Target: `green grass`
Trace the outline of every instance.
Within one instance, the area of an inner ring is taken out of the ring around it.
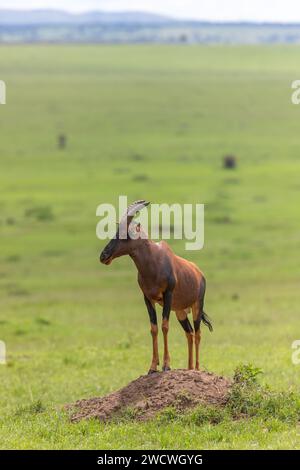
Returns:
[[[205,248],[200,252],[184,252],[184,241],[170,241],[176,252],[196,262],[205,273],[208,283],[206,310],[214,321],[215,333],[203,332],[201,355],[202,367],[231,377],[238,363],[252,363],[263,370],[262,385],[268,383],[275,394],[298,393],[300,382],[300,370],[291,363],[291,345],[300,332],[299,300],[300,185],[299,132],[300,108],[291,104],[291,82],[298,77],[298,47],[282,47],[46,46],[0,47],[1,79],[7,83],[7,106],[0,106],[0,340],[7,342],[8,364],[0,367],[0,448],[300,448],[300,441],[297,423],[255,413],[245,419],[224,418],[218,424],[182,419],[140,424],[130,421],[105,426],[95,422],[70,424],[61,406],[80,398],[102,395],[123,386],[147,370],[150,362],[151,346],[148,317],[137,285],[135,268],[128,258],[118,259],[109,268],[99,265],[98,255],[105,243],[96,239],[96,207],[103,202],[117,203],[119,194],[127,194],[129,199],[145,198],[157,203],[206,203]],[[186,340],[176,320],[171,317],[170,346],[173,368],[185,367],[187,361]],[[238,159],[238,168],[231,172],[222,169],[222,155],[233,152]],[[67,149],[56,148],[59,133],[68,135]]]

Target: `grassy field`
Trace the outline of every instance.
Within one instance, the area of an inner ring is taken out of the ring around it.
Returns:
[[[177,253],[196,262],[207,275],[206,311],[212,317],[215,329],[212,335],[204,328],[201,356],[202,368],[231,377],[239,363],[252,363],[265,371],[262,380],[277,391],[299,390],[300,369],[291,362],[291,343],[300,336],[299,294],[300,194],[299,170],[300,108],[291,104],[291,82],[298,78],[298,47],[195,47],[129,46],[116,47],[72,46],[0,47],[0,78],[7,84],[7,106],[0,106],[0,339],[7,343],[8,364],[0,367],[0,448],[55,448],[142,449],[159,448],[300,448],[299,427],[294,423],[274,417],[255,416],[243,420],[223,419],[217,424],[182,419],[162,420],[140,425],[129,420],[118,424],[102,425],[96,422],[70,424],[61,406],[81,398],[107,394],[146,372],[150,363],[151,345],[148,316],[136,280],[136,271],[129,258],[118,259],[108,268],[99,264],[98,256],[105,243],[96,239],[96,207],[103,202],[117,203],[119,194],[126,194],[130,200],[144,198],[156,203],[206,203],[205,248],[199,252],[184,252],[184,241],[170,241]],[[187,366],[186,340],[174,316],[171,320],[170,345],[173,369]],[[222,167],[222,155],[233,152],[239,160],[237,170],[225,171]],[[66,150],[57,149],[57,135],[66,133],[68,141]]]

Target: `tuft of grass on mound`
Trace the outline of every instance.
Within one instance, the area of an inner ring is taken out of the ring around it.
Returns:
[[[233,418],[246,417],[260,417],[264,419],[274,418],[280,421],[288,423],[295,424],[300,420],[300,395],[292,391],[272,391],[269,386],[263,386],[258,383],[258,375],[263,372],[259,369],[255,368],[251,365],[246,365],[237,367],[234,377],[234,382],[226,408],[229,410]]]
[[[227,403],[224,407],[209,405],[199,405],[189,412],[185,414],[178,414],[178,411],[171,407],[164,409],[157,418],[161,424],[173,421],[178,421],[186,425],[191,424],[199,426],[207,424],[215,425],[232,420],[251,418],[259,418],[274,429],[280,429],[280,423],[291,425],[296,425],[300,420],[300,395],[292,391],[280,392],[271,390],[268,385],[262,386],[258,380],[259,375],[263,373],[261,369],[257,368],[250,364],[237,366],[234,375],[234,380]]]

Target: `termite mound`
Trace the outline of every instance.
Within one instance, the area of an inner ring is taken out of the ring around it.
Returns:
[[[105,422],[125,415],[126,410],[130,410],[130,415],[136,419],[142,421],[150,419],[164,409],[171,406],[179,412],[183,412],[200,404],[224,406],[227,401],[231,385],[231,380],[205,371],[185,370],[178,369],[171,371],[142,376],[131,382],[123,388],[106,396],[80,400],[73,404],[66,407],[70,412],[71,421],[75,422],[85,419],[95,418]]]

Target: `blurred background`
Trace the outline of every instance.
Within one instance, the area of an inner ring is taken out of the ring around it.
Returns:
[[[291,345],[300,333],[299,300],[300,184],[299,179],[300,107],[291,103],[291,83],[299,77],[300,7],[297,2],[185,1],[30,1],[24,2],[0,0],[0,80],[6,81],[7,103],[0,106],[0,340],[7,342],[8,366],[0,366],[0,403],[6,416],[13,417],[17,406],[37,400],[52,414],[52,406],[88,396],[102,395],[147,372],[151,357],[151,341],[148,316],[136,280],[136,270],[129,257],[116,260],[109,268],[99,264],[98,257],[105,243],[96,239],[96,207],[103,202],[117,204],[120,193],[128,196],[129,200],[146,199],[156,203],[205,203],[205,246],[201,252],[185,252],[185,241],[169,241],[176,253],[197,263],[207,277],[206,310],[213,320],[215,333],[203,332],[201,366],[219,374],[231,375],[238,363],[251,362],[265,371],[264,380],[275,387],[296,389],[300,383],[298,369],[291,363]],[[173,368],[186,368],[186,340],[174,316],[171,320],[170,347]],[[16,438],[6,432],[5,442],[12,447]],[[19,415],[20,430],[27,423],[27,416]]]

